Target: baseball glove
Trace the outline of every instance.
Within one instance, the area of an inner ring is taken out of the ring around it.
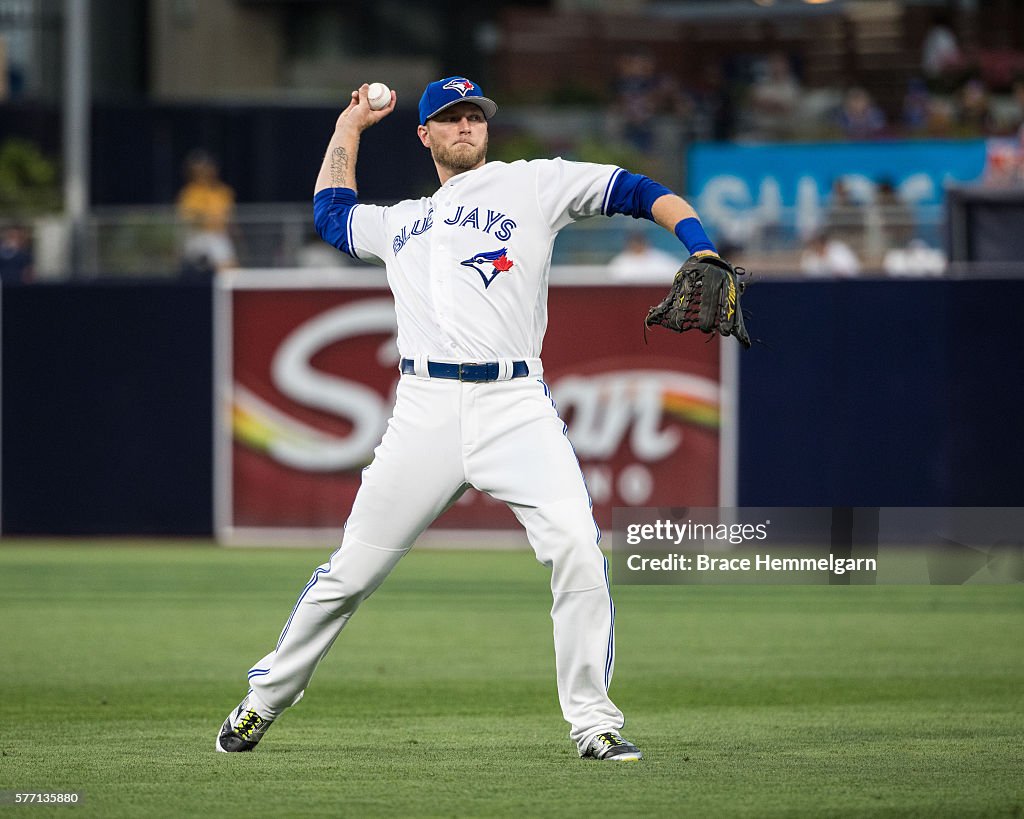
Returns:
[[[747,284],[738,278],[746,273],[742,268],[737,268],[715,255],[690,256],[677,272],[669,292],[663,301],[650,309],[645,320],[645,328],[658,325],[679,333],[696,328],[707,334],[733,335],[746,349],[752,344],[745,327],[741,305],[741,296]]]

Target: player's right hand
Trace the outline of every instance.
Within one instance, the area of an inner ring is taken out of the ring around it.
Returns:
[[[352,91],[349,105],[340,115],[337,123],[338,127],[346,126],[355,128],[360,132],[375,124],[392,112],[396,106],[397,96],[395,90],[391,91],[391,101],[387,107],[376,111],[370,108],[367,95],[368,95],[369,83],[364,83],[359,88]]]

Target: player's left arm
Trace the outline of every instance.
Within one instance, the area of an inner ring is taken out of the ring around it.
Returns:
[[[663,185],[643,175],[620,170],[614,175],[605,213],[609,216],[618,213],[651,220],[675,235],[691,255],[717,255],[717,250],[703,228],[696,211],[685,199],[671,191]]]
[[[537,196],[542,212],[556,231],[573,221],[600,215],[609,216],[620,214],[652,220],[675,235],[691,255],[718,255],[715,247],[703,228],[695,210],[688,202],[660,183],[644,175],[631,173],[619,167],[591,163],[571,162],[557,158],[553,160],[536,160],[530,163],[537,176]]]
[[[714,245],[708,237],[694,208],[685,199],[675,194],[670,193],[662,195],[655,200],[651,208],[652,220],[676,236],[692,255],[698,256],[709,255],[718,255]]]

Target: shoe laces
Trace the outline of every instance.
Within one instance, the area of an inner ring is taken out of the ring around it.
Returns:
[[[596,735],[595,739],[601,742],[608,747],[615,747],[627,744],[624,740],[615,733],[607,732]]]
[[[265,721],[256,711],[249,709],[242,717],[238,724],[233,731],[242,738],[246,739],[252,735],[255,731],[259,731],[262,727]]]

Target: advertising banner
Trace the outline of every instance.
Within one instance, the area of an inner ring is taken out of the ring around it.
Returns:
[[[240,273],[218,287],[218,535],[226,542],[309,534],[342,528],[359,486],[361,473],[386,429],[399,376],[394,307],[390,292],[384,287],[346,287],[280,273]],[[543,352],[544,374],[584,472],[599,526],[610,526],[612,506],[717,505],[719,489],[720,346],[695,333],[681,336],[658,330],[648,332],[645,345],[642,317],[663,295],[663,287],[554,286],[549,293],[549,326]],[[518,524],[503,504],[471,489],[438,522],[434,528],[486,530],[518,529]]]
[[[820,227],[835,183],[841,179],[854,203],[873,204],[879,184],[891,184],[900,200],[915,211],[919,218],[932,216],[940,208],[947,183],[977,181],[986,169],[986,143],[984,139],[883,142],[750,145],[709,143],[696,145],[688,152],[687,189],[704,222],[719,240],[744,244],[750,237],[776,225],[791,228],[802,237]]]

